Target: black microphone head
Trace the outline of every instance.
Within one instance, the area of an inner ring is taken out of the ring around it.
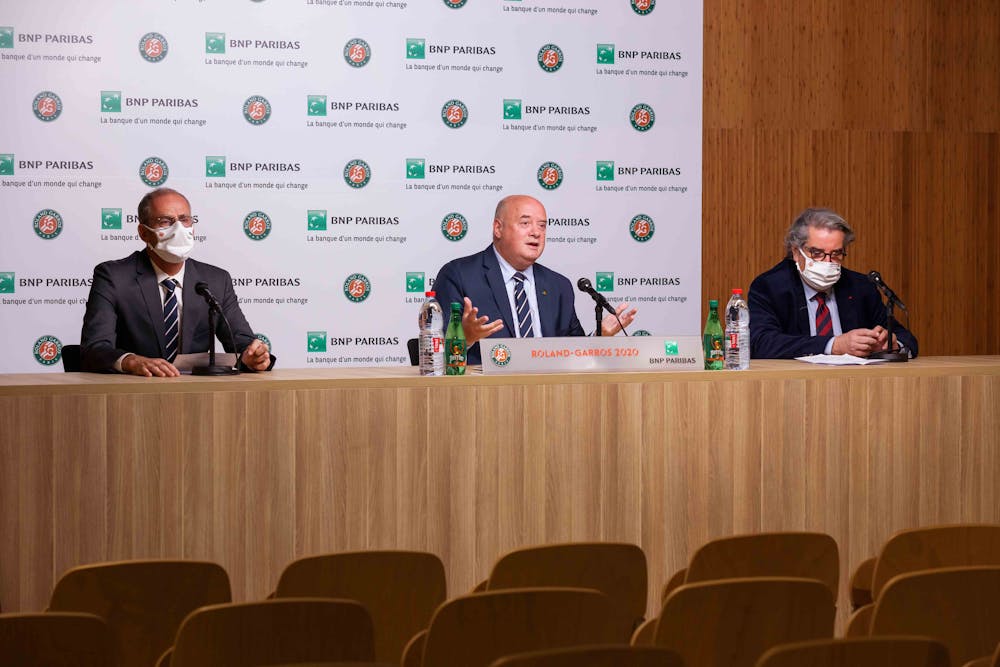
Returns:
[[[880,273],[876,270],[872,270],[867,274],[869,279],[873,283],[878,284],[883,282]]]
[[[594,290],[591,282],[588,278],[582,277],[578,279],[577,284],[578,290],[589,293]]]
[[[211,294],[207,283],[203,282],[197,282],[195,285],[195,292],[202,296],[208,296]]]

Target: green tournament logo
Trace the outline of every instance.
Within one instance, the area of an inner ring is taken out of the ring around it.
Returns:
[[[595,279],[595,289],[599,292],[609,292],[614,291],[614,272],[596,272]]]
[[[405,287],[407,293],[425,293],[425,276],[424,272],[406,272],[405,277]]]
[[[106,230],[118,230],[122,229],[122,208],[101,208],[101,229]]]
[[[648,330],[642,329],[640,329],[635,331],[630,335],[633,336],[651,336],[652,334]]]
[[[421,158],[406,158],[406,179],[425,179],[425,159]]]
[[[546,190],[553,190],[559,187],[563,181],[563,171],[559,164],[549,161],[542,164],[537,170],[536,177],[539,184]]]
[[[635,241],[642,243],[649,241],[653,236],[655,229],[654,221],[647,214],[638,214],[631,219],[629,226],[629,230],[630,234]]]
[[[458,9],[463,7],[467,4],[467,0],[443,0],[444,4],[450,8],[454,9]]]
[[[307,95],[307,116],[327,116],[327,95]]]
[[[633,128],[638,131],[643,132],[647,131],[653,127],[655,120],[655,113],[650,105],[643,103],[639,103],[632,108],[629,115],[630,122]]]
[[[205,177],[210,178],[222,178],[226,176],[226,167],[227,163],[226,156],[205,156]]]
[[[0,48],[4,48],[9,49],[14,47],[14,28],[10,26],[2,26],[0,29]]]
[[[643,15],[647,15],[653,11],[657,0],[630,0],[631,7],[636,14]]]
[[[15,154],[0,154],[0,175],[14,175],[14,168]]]
[[[102,113],[121,113],[121,91],[117,90],[109,90],[107,91],[100,91],[100,109]]]
[[[57,211],[50,209],[43,209],[34,216],[33,223],[33,227],[36,234],[41,238],[47,240],[53,239],[59,235],[63,229],[63,220],[61,216]]]
[[[503,99],[503,118],[506,120],[520,120],[522,117],[522,99]]]
[[[327,352],[327,331],[309,331],[307,334],[307,352]]]
[[[511,353],[509,348],[503,344],[497,344],[492,347],[490,351],[490,358],[494,365],[501,367],[508,365],[511,359]]]
[[[168,44],[166,39],[162,34],[154,32],[149,32],[142,36],[139,43],[139,51],[142,57],[148,62],[155,63],[162,61],[167,56],[168,50]]]
[[[372,288],[371,283],[365,275],[360,273],[353,273],[346,278],[343,284],[343,291],[348,300],[357,303],[364,301],[369,297]]]
[[[604,44],[598,43],[596,46],[596,60],[597,64],[615,64],[615,46],[613,43],[609,44]]]
[[[441,228],[442,235],[448,240],[455,242],[462,240],[467,235],[468,229],[468,223],[466,218],[458,212],[453,212],[448,214],[442,219]]]
[[[255,333],[253,336],[262,342],[267,346],[269,351],[273,351],[273,347],[269,337],[262,333]]]
[[[243,115],[246,121],[253,125],[261,125],[267,122],[271,116],[271,106],[268,100],[262,96],[258,95],[253,95],[245,100],[242,107]]]
[[[59,362],[61,357],[62,345],[59,339],[50,335],[43,335],[35,341],[33,348],[33,354],[36,361],[43,366],[51,366]]]
[[[350,66],[358,68],[365,66],[370,61],[371,55],[371,49],[369,45],[365,40],[358,38],[353,38],[348,41],[345,46],[343,52],[344,59]]]
[[[460,128],[465,124],[468,118],[468,108],[461,100],[453,99],[446,102],[443,106],[441,112],[442,121],[449,127],[454,128]]]
[[[14,293],[16,284],[14,272],[0,272],[0,293],[6,293],[4,294]]]
[[[615,181],[614,168],[614,161],[606,161],[598,160],[596,163],[596,181]]]
[[[264,239],[270,234],[272,226],[271,219],[265,212],[259,211],[252,211],[245,216],[243,223],[243,230],[246,236],[252,240],[256,241],[260,241]]]
[[[564,60],[563,52],[556,44],[545,44],[539,50],[537,56],[537,62],[542,69],[547,72],[554,72],[558,70],[562,67]]]
[[[425,59],[425,38],[406,38],[406,59]]]
[[[56,93],[49,91],[42,91],[33,98],[32,108],[35,116],[40,120],[46,122],[50,122],[55,120],[62,114],[63,106],[60,98]]]
[[[307,231],[323,231],[327,230],[327,210],[307,210]]]
[[[150,157],[143,161],[140,167],[140,179],[147,185],[151,187],[157,187],[163,185],[167,180],[169,173],[169,169],[167,163],[159,157]]]
[[[368,164],[364,161],[360,159],[353,159],[346,164],[343,173],[343,177],[346,183],[352,188],[359,189],[365,187],[371,179],[372,172]]]
[[[679,353],[679,347],[677,341],[668,340],[664,342],[664,351],[667,356],[677,356]]]
[[[217,32],[205,32],[205,52],[208,54],[224,54],[226,51],[226,38],[225,33]]]

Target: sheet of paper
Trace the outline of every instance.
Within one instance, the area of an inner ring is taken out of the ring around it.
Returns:
[[[209,352],[202,353],[180,354],[174,359],[174,365],[181,373],[190,374],[194,366],[207,366],[209,362]],[[215,362],[217,366],[233,367],[236,363],[237,355],[234,353],[229,353],[217,352]]]
[[[866,365],[886,362],[882,359],[868,359],[847,354],[835,355],[820,354],[797,357],[796,360],[803,361],[808,363],[830,365]]]

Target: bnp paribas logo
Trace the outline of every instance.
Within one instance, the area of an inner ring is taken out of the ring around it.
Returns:
[[[142,36],[139,43],[139,51],[141,56],[148,62],[155,63],[162,61],[167,55],[168,51],[168,44],[166,39],[162,34],[155,32],[149,32]]]
[[[318,116],[327,116],[327,95],[307,95],[307,116],[313,117]]]
[[[522,99],[503,99],[503,118],[506,120],[520,120],[522,117]]]
[[[547,72],[554,72],[560,69],[564,62],[564,56],[562,50],[557,45],[549,43],[542,46],[539,50],[537,56],[537,62],[542,69]]]
[[[225,33],[217,32],[205,32],[205,52],[208,54],[224,54],[226,51],[226,37]]]
[[[15,154],[0,154],[0,175],[14,175]]]
[[[630,0],[631,6],[634,12],[640,15],[648,15],[655,9],[656,0]]]
[[[346,164],[343,171],[343,177],[348,186],[352,188],[359,189],[364,187],[370,182],[372,174],[370,167],[364,160],[358,159],[353,159]]]
[[[406,179],[425,179],[425,159],[421,158],[406,158]]]
[[[406,59],[425,59],[425,49],[426,47],[424,38],[406,38]]]
[[[327,223],[328,219],[326,210],[307,210],[307,231],[323,231],[327,230]]]
[[[267,122],[271,116],[272,110],[271,106],[268,100],[262,96],[258,95],[252,95],[245,100],[242,109],[243,115],[246,121],[253,125],[261,125]]]
[[[423,293],[425,290],[425,276],[424,272],[406,272],[405,279],[405,287],[407,293]]]
[[[327,331],[307,331],[307,352],[327,352]]]
[[[609,292],[614,291],[614,272],[596,272],[595,279],[595,289],[599,292]]]
[[[655,225],[651,217],[645,214],[638,214],[631,219],[629,226],[629,230],[630,234],[635,241],[642,243],[649,241],[653,236],[655,229]]]
[[[371,47],[365,40],[358,38],[351,38],[345,45],[343,52],[344,59],[350,66],[358,68],[367,65],[371,58]]]
[[[266,238],[271,232],[272,224],[270,217],[264,211],[252,211],[245,216],[243,223],[243,230],[246,236],[252,240],[256,241],[260,241]]]
[[[615,60],[615,47],[614,43],[608,44],[597,43],[596,48],[596,60],[597,64],[614,64]]]
[[[679,356],[679,346],[677,341],[673,340],[664,341],[664,349],[665,355],[670,356]]]
[[[641,133],[649,130],[653,127],[655,120],[655,113],[650,105],[643,103],[639,103],[632,108],[629,115],[630,122],[633,128]]]
[[[33,347],[33,356],[38,363],[44,366],[51,366],[59,362],[61,357],[62,345],[59,339],[50,335],[43,335],[36,340]]]
[[[615,181],[614,168],[614,161],[598,160],[596,163],[596,181]]]
[[[447,240],[455,242],[462,240],[467,235],[469,227],[467,220],[461,213],[453,212],[448,214],[442,219],[441,226],[441,230],[442,234]]]
[[[0,272],[0,293],[14,293],[16,284],[14,272]]]
[[[346,278],[343,284],[343,291],[348,300],[357,303],[364,301],[370,296],[372,288],[371,282],[364,274],[358,273],[353,273]]]
[[[441,110],[441,117],[443,122],[449,127],[458,129],[463,126],[467,121],[469,112],[467,107],[461,100],[455,99],[446,101]]]
[[[146,159],[141,163],[140,170],[140,179],[147,185],[151,187],[157,187],[162,185],[168,180],[169,170],[167,163],[160,158],[154,156]]]
[[[443,0],[444,4],[450,8],[455,9],[459,9],[465,6],[468,0]]]
[[[122,229],[122,208],[101,208],[101,230],[118,230]]]
[[[61,98],[55,93],[51,91],[42,91],[35,96],[32,103],[33,114],[40,120],[44,122],[50,122],[55,120],[61,115],[63,108]]]
[[[100,111],[103,113],[121,113],[121,100],[122,98],[121,91],[115,90],[109,90],[105,91],[100,91]]]
[[[224,178],[226,175],[226,171],[227,161],[226,156],[205,156],[205,177],[210,178]]]
[[[544,163],[537,169],[536,177],[539,184],[546,190],[553,190],[559,187],[563,181],[564,174],[560,165],[554,162],[549,161]]]
[[[56,238],[63,231],[63,221],[62,217],[57,211],[50,209],[42,209],[33,217],[33,228],[37,236],[45,240],[50,240]]]
[[[0,26],[0,48],[4,48],[9,49],[14,47],[14,28],[11,26]]]

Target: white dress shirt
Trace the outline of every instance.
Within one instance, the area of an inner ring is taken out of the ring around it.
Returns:
[[[493,247],[494,252],[497,258],[507,293],[512,314],[514,318],[512,325],[516,337],[521,337],[516,317],[517,309],[514,297],[515,280],[513,275],[518,272]],[[525,276],[524,285],[532,321],[532,332],[535,337],[543,336],[538,311],[537,298],[533,276],[533,265],[520,272]]]
[[[817,336],[816,325],[816,315],[818,308],[818,303],[813,297],[820,292],[809,285],[803,280],[802,282],[809,314],[809,320],[810,332],[812,336]],[[835,291],[831,288],[826,294],[826,304],[830,314],[834,337],[843,333],[835,296]],[[828,341],[824,351],[825,354],[830,354],[833,346],[833,337]]]

